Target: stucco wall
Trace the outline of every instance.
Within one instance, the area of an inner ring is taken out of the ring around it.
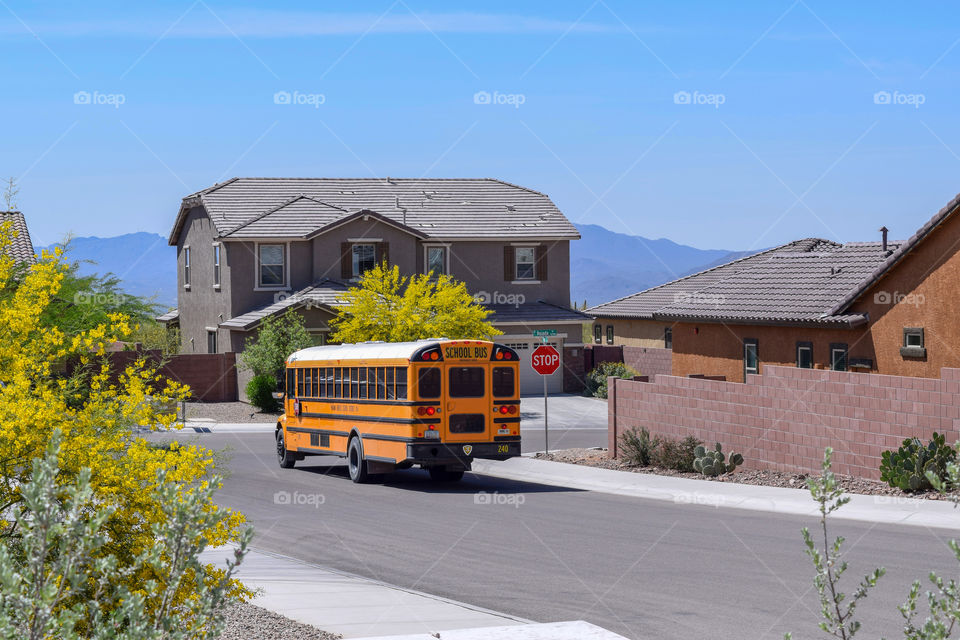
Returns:
[[[614,345],[637,347],[663,348],[665,346],[664,331],[673,323],[650,320],[622,318],[610,318],[598,317],[591,325],[591,341],[595,343],[593,331],[593,326],[600,325],[602,329],[601,344],[607,344],[606,331],[611,324],[614,328]]]
[[[214,288],[214,262],[213,245],[216,232],[212,223],[202,208],[194,208],[189,212],[177,246],[178,267],[177,271],[179,320],[181,331],[181,353],[207,353],[207,326],[216,327],[219,322],[218,315],[223,314],[223,320],[231,317],[230,302],[230,275],[228,263],[225,257],[226,251],[221,250],[221,286],[219,290]],[[191,270],[189,290],[184,287],[184,250],[185,246],[190,246]],[[218,350],[223,351],[221,347],[226,337],[218,333]]]

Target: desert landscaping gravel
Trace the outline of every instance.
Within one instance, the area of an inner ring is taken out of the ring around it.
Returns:
[[[187,402],[186,407],[186,416],[187,420],[200,419],[210,420],[223,423],[275,423],[281,413],[262,413],[252,405],[242,402],[221,402],[215,403]]]
[[[300,623],[252,604],[247,603],[230,606],[226,615],[226,627],[220,638],[224,640],[333,640],[341,638],[341,635],[323,631],[312,626]]]
[[[643,467],[626,464],[619,460],[609,458],[607,449],[572,449],[553,451],[548,455],[541,453],[536,454],[536,458],[615,470],[723,482],[790,488],[806,488],[807,474],[759,470],[738,470],[726,475],[710,478],[698,473],[681,472],[654,467]],[[849,493],[938,500],[948,499],[935,491],[909,493],[893,488],[882,482],[837,474],[837,478],[842,488]],[[952,497],[960,497],[960,489],[949,492]]]

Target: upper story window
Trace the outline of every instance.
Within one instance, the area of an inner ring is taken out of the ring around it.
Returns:
[[[848,368],[848,348],[847,344],[841,343],[834,343],[830,345],[831,361],[831,369],[838,371],[846,371]]]
[[[796,365],[798,368],[813,369],[813,347],[811,342],[797,342]]]
[[[183,249],[184,260],[183,269],[183,280],[185,288],[189,288],[191,280],[190,279],[190,266],[191,268],[190,259],[190,247],[186,245]]]
[[[517,280],[536,280],[536,249],[533,247],[516,247],[515,252],[515,276]]]
[[[755,339],[748,339],[750,338],[744,340],[743,344],[744,352],[744,370],[745,374],[759,374],[758,341]]]
[[[279,244],[260,244],[258,247],[258,271],[259,285],[262,287],[283,287],[285,284],[285,277],[286,269],[285,265],[286,249],[285,245]]]
[[[354,244],[352,248],[352,277],[358,277],[368,270],[372,269],[376,264],[376,245],[364,243],[362,244]]]
[[[219,287],[221,283],[221,244],[214,244],[213,247],[214,269],[213,276],[214,276],[213,283],[215,287]]]
[[[434,276],[444,275],[448,275],[448,268],[447,264],[448,258],[447,247],[443,246],[427,246],[425,249],[426,254],[425,259],[426,264],[425,273],[433,273]]]

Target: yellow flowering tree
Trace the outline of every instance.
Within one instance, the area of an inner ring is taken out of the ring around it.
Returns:
[[[343,343],[376,340],[394,342],[443,337],[453,339],[488,339],[502,333],[486,320],[491,312],[475,301],[462,283],[446,275],[423,274],[407,277],[401,275],[397,266],[388,267],[384,264],[375,266],[361,276],[358,287],[351,288],[343,296],[343,304],[336,306],[338,314],[333,323],[332,340]]]
[[[138,426],[163,427],[171,425],[175,417],[163,410],[188,394],[188,388],[164,378],[143,359],[113,375],[104,354],[107,344],[127,338],[134,329],[124,315],[110,313],[106,323],[68,335],[42,318],[56,297],[69,268],[58,250],[43,255],[25,271],[6,255],[0,256],[0,288],[8,293],[0,299],[0,541],[14,549],[19,534],[13,514],[23,502],[22,488],[29,483],[34,461],[43,458],[54,434],[59,433],[57,484],[65,488],[76,485],[79,478],[87,472],[93,505],[110,509],[102,528],[107,537],[96,553],[130,564],[155,548],[153,529],[168,518],[169,504],[160,498],[166,485],[178,486],[177,499],[185,499],[199,491],[206,496],[203,511],[216,516],[208,520],[201,537],[211,546],[241,539],[243,516],[216,506],[207,491],[216,487],[212,452],[196,446],[157,446],[136,435]],[[209,566],[202,572],[192,572],[175,586],[175,599],[188,600],[204,584],[223,574]],[[133,594],[143,594],[148,584],[165,589],[163,573],[144,568],[139,575],[128,574],[126,587]],[[12,232],[8,223],[0,226],[0,251],[8,245]],[[246,592],[235,582],[234,596],[241,596]]]

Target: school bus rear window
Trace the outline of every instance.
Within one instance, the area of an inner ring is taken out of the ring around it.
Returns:
[[[494,367],[492,370],[492,390],[494,397],[512,397],[514,394],[514,369],[506,367]]]
[[[471,398],[482,397],[484,394],[484,369],[480,367],[451,367],[449,370],[449,383],[448,392],[451,397],[466,398]]]
[[[441,394],[441,368],[421,368],[418,373],[418,393],[420,398],[439,398]]]

